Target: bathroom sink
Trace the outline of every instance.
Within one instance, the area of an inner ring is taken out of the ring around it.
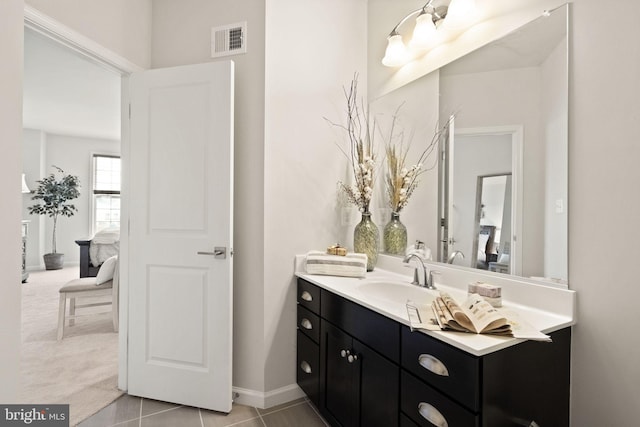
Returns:
[[[366,297],[375,299],[404,305],[409,300],[421,304],[430,304],[438,295],[438,291],[434,290],[429,290],[409,283],[389,281],[368,281],[358,285],[358,290]]]

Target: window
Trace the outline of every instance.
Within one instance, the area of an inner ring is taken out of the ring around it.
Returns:
[[[121,176],[121,162],[120,157],[109,155],[93,155],[93,223],[94,233],[109,228],[119,228],[120,222],[120,198]]]

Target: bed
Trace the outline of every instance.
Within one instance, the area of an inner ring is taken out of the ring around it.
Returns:
[[[119,251],[119,230],[115,229],[109,229],[97,233],[90,239],[74,240],[79,247],[80,251],[80,278],[87,277],[95,277],[100,267],[105,260],[114,255],[117,255]]]

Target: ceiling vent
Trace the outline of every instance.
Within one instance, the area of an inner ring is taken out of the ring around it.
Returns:
[[[211,29],[212,44],[211,51],[212,58],[246,53],[247,31],[247,23],[245,22],[217,27]]]

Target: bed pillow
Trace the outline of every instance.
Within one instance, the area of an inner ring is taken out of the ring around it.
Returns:
[[[104,262],[98,271],[96,278],[96,285],[100,285],[108,281],[113,279],[114,274],[117,261],[117,256],[113,256],[104,261]]]

